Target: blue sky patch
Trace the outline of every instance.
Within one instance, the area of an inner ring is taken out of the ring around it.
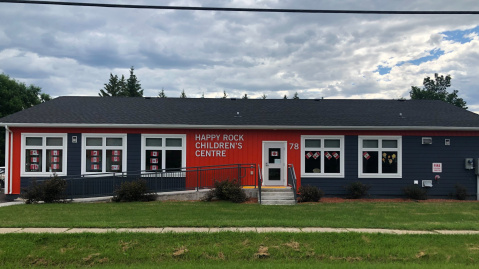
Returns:
[[[408,63],[415,65],[418,65],[422,63],[438,59],[440,56],[444,55],[444,51],[440,49],[435,49],[430,51],[428,56],[421,57],[421,58],[408,61]]]
[[[479,33],[479,25],[474,28],[463,30],[446,31],[441,33],[445,36],[444,39],[446,40],[450,40],[456,42],[458,42],[462,44],[470,42],[472,39],[464,36],[471,34],[472,33]]]
[[[379,72],[380,76],[381,75],[389,74],[392,68],[391,67],[387,67],[382,65],[379,65],[377,70],[375,70],[375,72]]]

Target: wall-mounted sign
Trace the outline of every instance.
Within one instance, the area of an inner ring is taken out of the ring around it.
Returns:
[[[195,134],[195,149],[196,147],[195,156],[198,157],[226,157],[228,151],[238,149],[236,150],[240,150],[243,148],[244,134]]]
[[[432,166],[432,172],[435,173],[442,173],[442,163],[433,163]]]

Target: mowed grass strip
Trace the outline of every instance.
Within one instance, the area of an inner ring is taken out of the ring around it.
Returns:
[[[331,265],[343,267],[350,266],[368,268],[372,267],[383,268],[399,267],[444,268],[457,268],[477,265],[479,261],[479,235],[405,235],[342,233],[303,233],[299,234],[285,233],[245,233],[224,232],[220,233],[155,234],[133,233],[85,234],[16,234],[0,235],[0,267],[5,268],[44,267],[98,267],[113,268],[124,267],[141,268],[168,267],[202,267],[265,268],[300,268],[300,266]]]
[[[267,206],[256,204],[237,204],[225,202],[148,202],[146,203],[129,203],[51,204],[19,205],[0,208],[0,227],[55,227],[76,228],[87,227],[110,228],[159,227],[324,227],[347,228],[381,228],[415,230],[430,230],[439,229],[462,230],[479,230],[479,202],[466,202],[462,203],[450,202],[427,203],[419,202],[356,202],[334,203],[313,203],[299,204],[292,206]]]

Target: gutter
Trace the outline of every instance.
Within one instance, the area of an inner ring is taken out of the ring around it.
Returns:
[[[9,127],[52,128],[107,128],[134,129],[138,128],[147,129],[228,129],[233,130],[237,129],[264,130],[387,130],[399,130],[422,131],[479,131],[479,127],[460,127],[438,126],[319,126],[269,125],[199,125],[177,124],[92,124],[70,123],[11,123]]]
[[[11,175],[11,171],[10,167],[11,165],[10,158],[13,154],[12,153],[13,148],[9,146],[11,145],[10,138],[13,133],[9,128],[8,125],[5,125],[5,131],[6,129],[5,136],[5,166],[4,193],[7,194],[11,194],[12,192]],[[13,135],[12,138],[13,140]]]

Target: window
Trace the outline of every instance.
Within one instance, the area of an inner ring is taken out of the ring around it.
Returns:
[[[50,176],[54,173],[61,176],[66,175],[66,143],[67,134],[22,134],[22,167],[21,176]]]
[[[301,153],[302,177],[344,177],[344,136],[302,136]]]
[[[401,137],[359,137],[359,177],[365,177],[400,178],[402,174],[402,166]]]
[[[84,134],[82,138],[82,173],[85,174],[102,173],[106,172],[108,173],[123,172],[127,171],[126,168],[126,135],[122,134],[118,135],[114,134]]]
[[[185,135],[142,135],[142,170],[153,171],[165,169],[175,169],[185,167],[186,165],[185,143],[186,137]]]

